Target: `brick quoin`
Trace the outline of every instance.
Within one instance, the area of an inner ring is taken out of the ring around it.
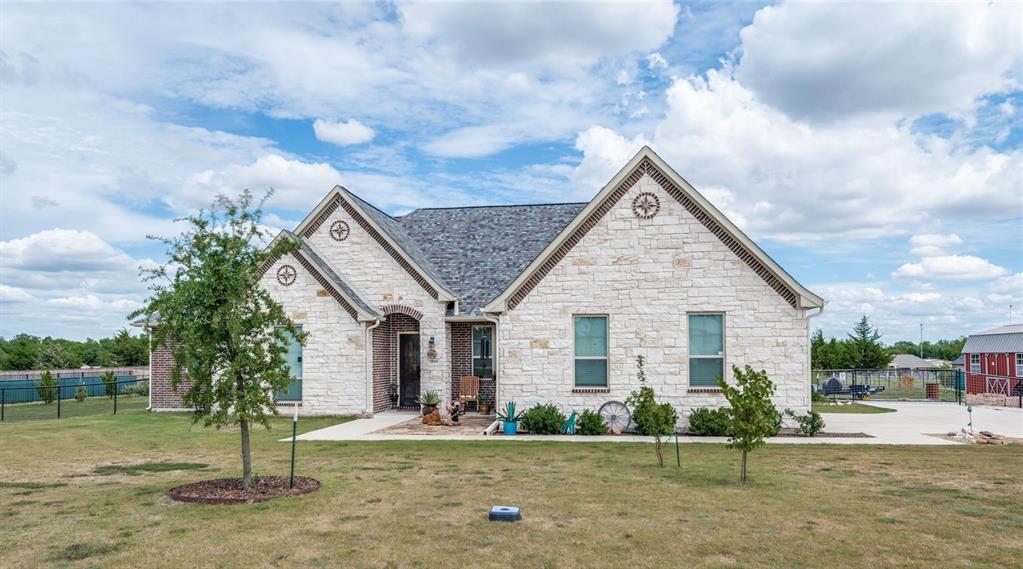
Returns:
[[[159,410],[166,410],[189,409],[182,402],[182,395],[189,389],[190,385],[185,379],[178,384],[177,392],[172,389],[172,372],[174,365],[174,360],[170,348],[165,345],[154,347],[150,356],[150,378],[151,408]]]

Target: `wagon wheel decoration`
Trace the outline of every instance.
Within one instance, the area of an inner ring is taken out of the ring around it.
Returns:
[[[277,272],[277,279],[280,284],[284,286],[291,286],[297,279],[297,271],[292,265],[282,265]]]
[[[642,219],[649,219],[655,216],[659,211],[660,205],[658,197],[652,193],[644,192],[636,196],[632,203],[632,209],[635,215]]]
[[[330,236],[335,240],[340,242],[346,240],[350,234],[350,227],[345,221],[339,220],[332,223],[329,230]]]
[[[624,403],[617,401],[608,401],[599,408],[598,413],[602,418],[607,426],[609,431],[615,432],[616,427],[618,432],[624,432],[631,422],[631,415],[629,409]]]

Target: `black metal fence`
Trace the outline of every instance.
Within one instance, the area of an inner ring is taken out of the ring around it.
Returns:
[[[842,399],[916,400],[941,401],[963,403],[965,398],[966,377],[963,371],[946,368],[928,368],[926,369],[862,369],[816,370],[812,371],[812,387],[815,393],[831,398]]]
[[[37,380],[33,385],[4,385],[11,382],[0,382],[0,422],[28,420],[55,419],[145,410],[148,406],[149,378],[118,378],[112,382],[93,381],[86,382],[83,378],[77,383],[60,382],[49,385]]]

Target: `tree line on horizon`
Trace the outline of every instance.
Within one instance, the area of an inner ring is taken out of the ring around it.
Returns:
[[[49,336],[43,337],[26,334],[19,334],[9,339],[0,337],[0,371],[38,370],[79,368],[86,365],[92,367],[119,367],[146,366],[149,362],[149,342],[148,335],[144,333],[134,336],[126,329],[122,329],[111,337],[96,339],[88,338],[82,341],[54,338]]]
[[[887,368],[893,357],[898,354],[913,354],[928,359],[939,359],[951,361],[959,357],[966,340],[965,336],[955,339],[943,339],[936,342],[923,341],[923,345],[909,341],[902,340],[886,347],[881,341],[882,336],[878,329],[871,324],[867,316],[863,315],[846,338],[825,338],[821,329],[816,329],[811,338],[811,368],[816,369],[880,369]]]

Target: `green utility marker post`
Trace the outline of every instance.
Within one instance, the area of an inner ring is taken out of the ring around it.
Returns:
[[[675,436],[676,455],[677,463],[677,468],[680,468],[681,463],[680,462],[680,450],[678,438],[678,434],[676,431]]]
[[[298,418],[298,405],[294,404],[293,425],[292,449],[291,458],[291,464],[289,488],[294,488],[295,469],[296,451],[297,424]]]

